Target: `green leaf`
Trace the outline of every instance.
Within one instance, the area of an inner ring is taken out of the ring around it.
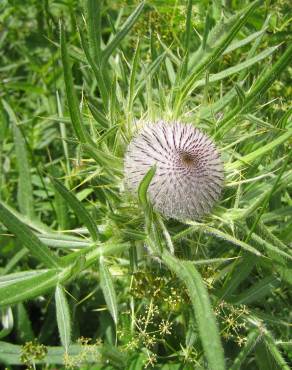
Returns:
[[[55,188],[65,200],[67,203],[69,207],[71,207],[74,212],[78,218],[87,228],[93,240],[96,241],[98,238],[98,233],[96,223],[87,211],[81,202],[77,199],[75,195],[68,190],[60,181],[54,178],[50,177],[51,180]]]
[[[259,37],[264,34],[267,28],[268,27],[266,27],[261,30],[257,32],[255,32],[242,40],[236,41],[229,46],[224,52],[223,55],[224,55],[233,51],[237,49],[246,45]]]
[[[278,368],[282,370],[289,370],[290,368],[289,366],[283,357],[277,346],[275,339],[273,337],[270,332],[266,331],[264,337],[264,341],[267,349],[272,356]]]
[[[122,171],[123,166],[121,158],[115,156],[104,151],[98,149],[94,146],[86,144],[85,144],[83,145],[82,146],[83,150],[93,159],[95,160],[97,164],[104,167],[105,171],[112,172],[122,174],[123,170]]]
[[[127,101],[128,99],[127,105],[128,113],[131,114],[133,109],[134,93],[135,81],[136,77],[140,51],[140,39],[138,39],[136,48],[134,54],[130,72],[129,85],[128,94]]]
[[[102,1],[91,0],[87,0],[86,3],[87,16],[88,28],[88,35],[90,52],[94,61],[99,64],[101,60],[101,9]]]
[[[0,306],[6,306],[21,302],[25,300],[30,299],[45,293],[52,288],[59,282],[64,281],[70,276],[70,269],[67,268],[63,270],[55,269],[44,270],[26,271],[18,273],[10,274],[0,278]]]
[[[31,255],[48,267],[59,267],[59,258],[54,255],[45,244],[42,243],[37,237],[30,229],[27,225],[22,222],[9,210],[3,202],[0,202],[0,220],[7,228],[11,232],[24,244],[26,248],[30,251]]]
[[[28,314],[28,313],[24,304],[22,303],[18,303],[16,307],[16,320],[15,331],[17,334],[17,338],[23,343],[30,341],[33,341],[35,336],[32,327],[32,321]]]
[[[94,368],[98,367],[99,368],[103,367],[105,361],[113,365],[115,369],[119,369],[124,370],[126,367],[126,358],[125,354],[114,347],[103,345],[94,344],[94,351],[86,351],[83,345],[76,344],[72,344],[69,349],[68,356],[72,358],[83,358],[85,363],[93,364]],[[23,365],[21,358],[23,347],[22,345],[17,345],[1,341],[0,344],[0,362],[9,365]],[[47,352],[46,356],[43,358],[38,360],[34,359],[34,364],[43,364],[44,366],[51,365],[54,367],[57,365],[65,365],[64,360],[65,351],[63,347],[57,346],[46,346]]]
[[[223,133],[229,130],[235,117],[239,114],[245,113],[251,107],[256,104],[256,103],[274,82],[290,63],[292,54],[292,43],[287,48],[285,52],[273,66],[273,67],[268,70],[264,70],[247,94],[245,99],[244,104],[238,105],[233,109],[231,109],[227,115],[221,120],[219,129],[216,132],[216,136],[223,135]]]
[[[95,106],[95,105],[89,102],[88,105],[88,106],[93,117],[98,124],[103,128],[107,128],[109,127],[109,123],[107,119],[102,112],[99,111]]]
[[[104,64],[112,54],[116,48],[117,48],[120,43],[129,32],[134,25],[138,19],[138,18],[142,12],[145,4],[143,0],[139,5],[132,14],[128,18],[121,28],[115,35],[114,37],[102,52],[102,64]]]
[[[188,291],[195,314],[200,337],[206,358],[208,362],[208,368],[212,370],[225,370],[225,363],[222,345],[220,339],[219,332],[214,313],[212,308],[207,290],[200,275],[191,261],[183,261],[178,259],[165,250],[162,254],[162,261],[166,264],[168,268],[176,274],[181,281],[185,284]]]
[[[118,321],[118,311],[117,300],[113,282],[112,277],[104,260],[103,257],[100,257],[99,269],[100,275],[100,284],[108,309],[113,319],[115,324],[117,325]]]
[[[0,309],[1,316],[1,320],[2,328],[0,331],[0,339],[1,339],[9,335],[12,330],[14,325],[14,321],[13,314],[10,306],[6,308]]]
[[[292,130],[290,129],[274,140],[262,146],[258,149],[241,157],[241,158],[237,160],[232,163],[229,163],[225,165],[225,169],[228,171],[234,170],[239,168],[244,167],[250,164],[256,159],[267,153],[279,145],[282,144],[288,140],[292,135]]]
[[[201,231],[227,241],[235,245],[239,246],[245,250],[256,255],[257,256],[262,256],[262,254],[256,249],[250,245],[228,234],[207,225],[194,222],[190,221],[187,221],[187,224],[192,225],[191,227],[177,234],[172,239],[177,240],[197,230]]]
[[[77,97],[74,86],[72,72],[67,49],[65,33],[64,27],[61,24],[60,31],[60,36],[61,54],[63,67],[64,77],[68,106],[72,124],[76,135],[79,140],[84,143],[86,142],[90,142],[91,140],[88,133],[85,128],[80,114],[79,105]]]
[[[168,53],[164,52],[155,59],[146,69],[142,76],[137,83],[135,94],[135,95],[133,99],[134,102],[137,96],[138,96],[140,92],[144,87],[148,78],[149,80],[158,69],[162,63],[164,61],[167,54]]]
[[[219,81],[228,77],[234,74],[246,69],[264,59],[271,55],[274,51],[278,49],[278,46],[273,46],[275,47],[268,48],[262,52],[255,56],[243,62],[231,67],[224,70],[218,73],[209,76],[208,82],[213,83]],[[199,80],[194,84],[194,88],[200,87],[205,85],[205,79],[201,79],[203,80]]]
[[[32,219],[34,216],[34,211],[33,207],[34,203],[33,198],[33,191],[30,171],[30,167],[27,154],[25,141],[17,122],[17,118],[15,114],[9,104],[4,100],[1,101],[5,109],[8,114],[11,121],[13,132],[15,149],[18,172],[19,172],[18,185],[18,189],[17,198],[20,212]]]
[[[143,207],[147,207],[148,203],[147,194],[148,189],[153,178],[155,174],[156,170],[156,166],[154,166],[150,168],[140,183],[138,189],[138,198],[140,202]]]
[[[229,267],[230,271],[227,276],[224,282],[223,287],[219,291],[218,295],[221,299],[225,299],[230,297],[236,290],[241,283],[250,275],[255,266],[258,261],[253,255],[249,255],[243,254],[242,258],[232,263]]]
[[[107,111],[108,105],[108,91],[106,81],[107,77],[107,73],[102,73],[100,64],[97,64],[97,62],[92,55],[88,47],[83,32],[79,32],[81,44],[83,50],[85,54],[87,60],[92,69],[97,83],[99,88],[103,103],[105,111]],[[100,119],[100,114],[99,117]]]
[[[243,369],[242,365],[246,359],[249,354],[255,346],[258,340],[260,340],[260,333],[258,329],[252,329],[247,336],[245,345],[244,346],[235,359],[232,365],[229,370],[238,370]]]
[[[61,342],[64,347],[66,353],[68,353],[68,350],[71,343],[71,323],[70,312],[66,296],[64,292],[63,285],[57,284],[55,291],[55,296],[56,312],[58,329]]]
[[[268,276],[254,284],[248,289],[243,292],[243,293],[236,295],[231,301],[236,304],[250,304],[254,302],[261,302],[264,297],[270,294],[273,289],[275,289],[281,285],[281,281],[277,278],[273,276]]]
[[[265,330],[264,335],[261,341],[257,344],[255,352],[256,363],[257,363],[259,370],[289,370],[290,368],[284,359],[282,355],[278,349],[274,339],[268,332],[269,331]]]
[[[240,15],[234,16],[231,19],[227,24],[219,24],[213,32],[210,32],[210,36],[208,39],[206,47],[204,49],[202,44],[195,58],[195,68],[192,67],[184,81],[175,89],[179,90],[176,94],[174,105],[175,117],[179,115],[182,105],[186,100],[185,98],[193,92],[196,81],[201,74],[212,66],[223,53],[230,44],[236,35],[246,22],[250,15],[258,5],[260,1],[255,1],[242,11]],[[190,64],[194,66],[194,58]]]

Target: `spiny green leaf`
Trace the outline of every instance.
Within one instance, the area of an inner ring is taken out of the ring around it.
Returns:
[[[214,236],[227,241],[235,245],[239,246],[247,251],[256,255],[257,256],[262,256],[262,254],[256,249],[250,245],[226,233],[214,228],[207,225],[194,222],[190,221],[187,221],[187,224],[192,225],[191,227],[175,235],[173,239],[176,240],[180,239],[185,236],[197,230],[208,233]]]
[[[66,296],[64,292],[63,285],[57,284],[55,291],[55,296],[56,312],[58,328],[60,338],[61,342],[64,347],[66,353],[68,353],[68,350],[71,343],[71,321],[70,312]]]
[[[219,332],[214,313],[212,309],[208,293],[200,275],[191,261],[182,261],[173,256],[165,250],[162,255],[162,260],[170,270],[174,272],[185,285],[188,291],[195,314],[198,326],[200,339],[201,340],[205,355],[208,362],[208,368],[212,370],[225,370],[225,363],[222,345],[220,339]]]
[[[71,207],[74,212],[81,222],[83,222],[89,231],[93,240],[96,241],[98,238],[98,234],[97,227],[95,222],[81,202],[77,199],[75,195],[66,188],[60,181],[56,179],[51,177],[51,180],[55,188],[66,201],[69,207]]]
[[[116,325],[117,325],[118,321],[118,311],[117,300],[113,282],[112,277],[105,262],[103,257],[100,257],[99,269],[100,275],[100,284],[108,309]]]
[[[60,30],[60,37],[61,53],[64,75],[64,79],[66,91],[68,106],[71,119],[74,130],[77,137],[83,143],[91,141],[82,121],[77,97],[74,86],[72,72],[68,54],[67,49],[66,41],[65,32],[63,25],[61,25]]]
[[[242,369],[242,365],[246,359],[249,354],[255,346],[261,335],[258,329],[252,329],[247,336],[245,345],[244,346],[240,351],[229,370],[238,370]]]
[[[225,165],[225,169],[228,171],[238,169],[245,166],[250,164],[256,159],[264,154],[265,154],[273,149],[277,146],[287,141],[292,135],[292,130],[288,130],[280,136],[274,140],[262,146],[258,149],[241,157],[239,160],[232,162],[234,163],[229,163]]]
[[[117,48],[120,43],[129,32],[136,22],[138,18],[142,12],[145,4],[143,0],[132,14],[131,14],[123,25],[121,29],[116,33],[114,37],[111,41],[102,52],[102,63],[104,64],[112,54],[115,49]]]
[[[5,306],[10,305],[27,300],[46,293],[49,290],[55,286],[58,282],[65,281],[70,275],[70,269],[67,268],[63,270],[55,269],[32,271],[27,271],[13,274],[9,275],[6,275],[5,280],[2,278],[0,278],[0,306]]]
[[[138,190],[138,196],[139,200],[143,207],[146,207],[148,203],[147,194],[148,189],[153,178],[155,174],[156,170],[156,166],[152,166],[154,167],[151,167],[142,180],[139,185]]]
[[[26,144],[21,131],[19,127],[18,128],[17,118],[14,112],[8,103],[4,100],[2,100],[2,103],[9,116],[12,125],[14,140],[17,164],[19,174],[18,181],[18,189],[17,198],[20,212],[32,219],[34,216],[34,210],[33,191],[31,178],[30,167],[27,154]]]
[[[3,202],[0,202],[0,220],[7,228],[11,232],[23,243],[33,256],[41,262],[48,267],[59,267],[59,259],[50,251],[48,247],[39,240],[36,235],[32,232],[28,226],[21,221],[7,208]]]

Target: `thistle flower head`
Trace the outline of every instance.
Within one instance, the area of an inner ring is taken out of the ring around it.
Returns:
[[[155,124],[147,124],[137,136],[130,143],[125,158],[125,179],[127,188],[131,191],[137,191],[139,184],[149,169],[156,164],[156,171],[148,190],[149,197],[155,209],[168,217],[178,219],[197,219],[209,212],[214,204],[219,198],[223,184],[223,165],[218,152],[212,141],[203,133],[189,124],[183,124],[178,122],[170,123],[161,121]]]

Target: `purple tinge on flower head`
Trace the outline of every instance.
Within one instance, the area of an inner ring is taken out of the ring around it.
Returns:
[[[148,190],[149,197],[155,209],[168,217],[178,219],[197,219],[209,212],[214,204],[219,198],[223,184],[223,164],[214,143],[203,133],[189,124],[183,124],[178,122],[170,123],[161,121],[154,124],[147,124],[135,138],[129,143],[125,159],[125,178],[127,189],[136,192],[141,181],[150,168],[156,164],[156,171]]]

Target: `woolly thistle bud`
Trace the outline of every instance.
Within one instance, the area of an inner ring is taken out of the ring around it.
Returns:
[[[178,122],[170,123],[161,121],[155,124],[147,124],[142,130],[129,144],[125,158],[125,177],[126,187],[131,191],[137,191],[139,184],[149,169],[156,164],[156,171],[148,190],[149,197],[155,209],[168,217],[178,219],[197,219],[209,212],[214,204],[219,198],[223,184],[223,165],[218,152],[212,141],[203,133],[189,124],[183,124]]]

